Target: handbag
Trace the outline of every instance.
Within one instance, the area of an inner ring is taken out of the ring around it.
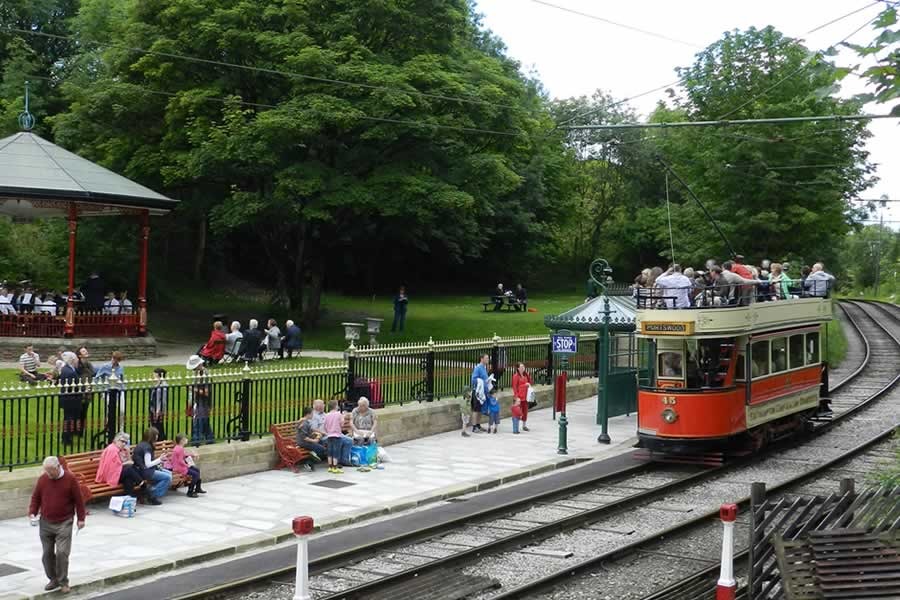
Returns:
[[[526,399],[527,405],[529,409],[535,408],[537,406],[537,402],[535,398],[535,393],[533,387],[529,383],[526,395]]]

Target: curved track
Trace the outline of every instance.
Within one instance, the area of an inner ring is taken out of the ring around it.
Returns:
[[[469,597],[500,598],[526,597],[582,571],[589,572],[601,562],[639,551],[663,537],[694,526],[716,515],[718,505],[703,513],[704,499],[712,496],[709,485],[723,486],[734,497],[744,496],[748,476],[765,479],[766,463],[779,461],[784,444],[768,451],[769,459],[756,459],[714,468],[659,465],[638,467],[586,483],[578,489],[529,499],[530,507],[505,510],[486,518],[408,539],[370,546],[366,560],[335,557],[311,566],[314,596],[317,600],[345,598],[426,598],[445,599]],[[829,440],[817,437],[798,446],[796,453],[807,447],[807,455],[795,454],[790,482],[806,476],[845,456],[862,439],[876,439],[884,431],[842,433],[840,426],[873,405],[896,383],[900,372],[900,342],[873,317],[878,308],[850,303],[841,306],[855,333],[848,336],[848,353],[842,368],[832,372],[832,420],[817,422],[816,429]],[[560,569],[545,575],[528,568],[529,564],[558,565]],[[516,575],[516,585],[494,579],[505,570]],[[598,548],[585,557],[578,549]],[[889,321],[900,329],[900,322],[881,317],[880,321]],[[833,458],[822,462],[826,447]],[[242,597],[242,592],[226,597]]]

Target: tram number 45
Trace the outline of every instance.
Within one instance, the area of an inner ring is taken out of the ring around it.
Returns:
[[[554,353],[574,354],[577,353],[577,337],[573,335],[552,335],[552,347]]]

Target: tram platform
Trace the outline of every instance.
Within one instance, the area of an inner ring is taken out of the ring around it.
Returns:
[[[319,532],[311,546],[311,554],[339,552],[341,544],[335,540],[397,535],[405,527],[421,527],[412,519],[390,519],[391,515],[515,482],[551,477],[546,474],[578,464],[627,455],[635,442],[636,415],[615,417],[609,421],[610,445],[596,443],[599,427],[595,424],[596,396],[568,404],[568,455],[557,454],[558,427],[549,408],[529,413],[529,432],[512,435],[510,418],[502,420],[499,434],[475,434],[466,438],[458,430],[385,446],[391,460],[380,469],[364,472],[348,467],[343,475],[330,475],[324,467],[311,472],[267,471],[203,484],[209,494],[196,499],[187,498],[183,491],[165,496],[162,507],[141,506],[133,518],[119,518],[99,504],[92,504],[86,527],[73,538],[70,562],[71,598],[103,597],[137,599],[141,588],[116,593],[124,584],[155,576],[158,582],[142,588],[150,599],[184,595],[184,590],[162,593],[161,587],[177,587],[178,571],[240,559],[292,539],[291,520],[298,515],[312,515]],[[41,547],[36,529],[25,518],[0,521],[0,600],[49,597],[41,565]],[[252,573],[254,560],[266,569],[273,560],[256,558],[242,565]],[[519,486],[526,495],[525,484],[503,488],[506,497],[514,497]],[[243,571],[226,567],[211,578],[217,581],[229,573]],[[196,585],[198,577],[185,578],[182,587]],[[460,511],[466,503],[442,503]],[[333,536],[340,527],[349,535]]]

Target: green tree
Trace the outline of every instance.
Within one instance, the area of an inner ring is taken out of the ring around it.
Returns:
[[[873,24],[874,29],[880,33],[867,45],[845,44],[856,51],[860,56],[872,63],[862,71],[862,76],[870,81],[874,86],[874,92],[858,96],[861,102],[874,101],[881,103],[894,103],[889,112],[894,115],[900,115],[900,102],[896,102],[900,95],[900,31],[896,4],[885,3],[885,7]],[[840,72],[841,77],[850,72],[849,68]],[[854,70],[860,70],[857,66]]]
[[[864,123],[806,123],[780,126],[736,126],[671,130],[653,140],[665,158],[704,202],[737,251],[754,259],[824,260],[834,266],[841,241],[862,213],[851,208],[848,201],[872,184],[873,167],[863,144],[868,135]],[[655,121],[738,119],[798,116],[859,114],[860,103],[829,96],[837,69],[796,41],[768,28],[726,33],[723,38],[698,54],[694,65],[677,70],[683,81],[683,94],[676,96],[672,106],[660,106],[651,118]],[[671,210],[677,260],[697,264],[709,257],[725,258],[728,251],[696,204],[671,180],[672,198],[678,200]],[[663,255],[669,242],[663,207],[648,208],[639,218]]]
[[[853,232],[847,237],[843,252],[842,263],[845,264],[853,287],[859,290],[875,288],[876,277],[878,278],[882,292],[890,291],[897,263],[900,258],[900,233],[882,225],[868,225]]]
[[[274,282],[282,298],[308,322],[315,321],[326,274],[333,282],[377,273],[376,260],[404,268],[413,256],[437,268],[463,264],[489,254],[496,261],[514,251],[526,254],[548,242],[566,180],[566,163],[559,137],[530,135],[551,129],[539,86],[519,74],[517,64],[505,58],[497,41],[481,29],[466,1],[372,0],[299,1],[273,4],[259,0],[130,1],[111,11],[110,0],[84,0],[75,27],[86,40],[106,40],[99,47],[88,43],[69,69],[64,89],[72,106],[54,120],[55,133],[68,146],[118,171],[183,200],[177,217],[190,224],[182,237],[194,241],[194,267],[205,264],[208,234],[225,243],[235,262]]]

